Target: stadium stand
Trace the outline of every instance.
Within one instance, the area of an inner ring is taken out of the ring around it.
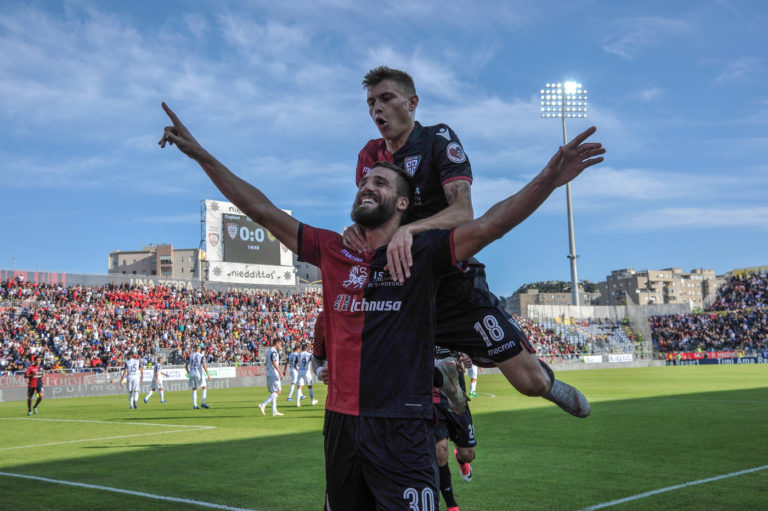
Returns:
[[[42,353],[47,371],[102,371],[120,368],[128,351],[135,346],[146,364],[161,352],[172,363],[181,363],[194,345],[204,343],[207,362],[224,365],[258,364],[259,350],[277,336],[289,347],[311,342],[313,325],[322,303],[321,294],[317,291],[257,293],[125,284],[92,286],[31,283],[11,278],[0,283],[0,373],[23,371],[34,354]],[[654,345],[661,354],[683,351],[768,350],[768,278],[764,272],[730,277],[720,290],[710,310],[696,314],[653,316],[649,318]],[[633,342],[617,323],[605,319],[577,321],[561,318],[531,320],[515,317],[542,357],[565,360],[576,360],[583,355],[632,352]]]
[[[662,316],[653,316],[649,318],[654,344],[660,353],[731,350],[755,351],[768,349],[768,278],[765,273],[753,273],[735,276],[731,276],[721,288],[709,311],[693,314]]]
[[[322,302],[321,293],[314,291],[256,294],[234,291],[227,292],[158,286],[152,287],[123,284],[66,287],[58,284],[39,284],[13,279],[0,282],[0,373],[24,370],[34,354],[42,353],[46,370],[99,371],[120,368],[128,351],[135,347],[146,364],[158,353],[171,353],[170,361],[182,361],[194,345],[203,344],[207,362],[223,365],[258,363],[259,348],[267,345],[272,338],[279,337],[289,346],[311,343],[314,323]]]
[[[578,360],[581,356],[608,353],[632,353],[633,349],[632,341],[621,328],[618,324],[607,319],[603,319],[576,321],[570,319],[556,318],[541,318],[536,321],[514,315],[515,319],[528,336],[540,356],[552,359],[573,360]]]

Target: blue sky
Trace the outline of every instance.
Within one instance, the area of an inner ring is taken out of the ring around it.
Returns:
[[[339,231],[349,223],[357,151],[379,133],[369,118],[360,81],[368,69],[384,64],[411,72],[421,99],[416,118],[424,124],[449,123],[458,134],[474,168],[473,197],[476,215],[517,190],[539,171],[563,140],[559,121],[539,117],[539,91],[546,82],[576,79],[590,92],[589,119],[568,122],[569,136],[593,124],[608,151],[605,161],[572,184],[580,278],[598,282],[616,268],[711,268],[720,274],[735,268],[768,264],[768,34],[768,3],[761,1],[415,1],[411,2],[365,1],[48,2],[0,0],[0,188],[2,192],[0,268],[105,274],[109,251],[139,249],[143,243],[171,243],[179,249],[199,246],[201,200],[223,198],[196,164],[176,151],[156,146],[166,120],[159,103],[166,100],[210,152],[302,221]],[[528,281],[570,280],[564,188],[559,190],[526,222],[481,253],[492,291],[506,296]]]

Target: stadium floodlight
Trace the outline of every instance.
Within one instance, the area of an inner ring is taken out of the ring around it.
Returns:
[[[566,118],[587,118],[587,90],[582,88],[582,84],[574,81],[567,81],[563,83],[547,83],[544,88],[540,90],[541,102],[541,118],[560,118],[562,122],[563,144],[567,144]],[[572,305],[580,306],[578,287],[577,255],[575,249],[575,241],[571,192],[571,185],[566,183],[566,192],[569,239],[569,253],[572,290]]]

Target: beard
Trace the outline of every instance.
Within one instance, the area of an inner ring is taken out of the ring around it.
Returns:
[[[351,217],[352,221],[366,228],[372,229],[381,225],[390,219],[395,213],[395,200],[385,202],[381,202],[374,209],[360,207],[362,205],[353,206]]]

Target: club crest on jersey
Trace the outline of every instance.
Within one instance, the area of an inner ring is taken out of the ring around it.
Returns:
[[[237,237],[238,228],[237,224],[232,223],[228,223],[226,227],[227,227],[227,232],[230,238],[233,240]]]
[[[209,244],[213,247],[216,247],[219,241],[219,234],[217,233],[209,233],[208,236],[208,240]]]
[[[343,281],[342,284],[345,288],[350,289],[362,289],[366,282],[368,277],[368,271],[366,267],[357,265],[350,269],[350,272],[347,280]]]
[[[466,156],[461,145],[456,142],[451,142],[446,149],[446,155],[452,162],[457,163],[462,163],[466,161]]]
[[[414,156],[409,156],[404,159],[404,168],[409,175],[413,176],[417,170],[420,162],[420,155],[416,155]]]

